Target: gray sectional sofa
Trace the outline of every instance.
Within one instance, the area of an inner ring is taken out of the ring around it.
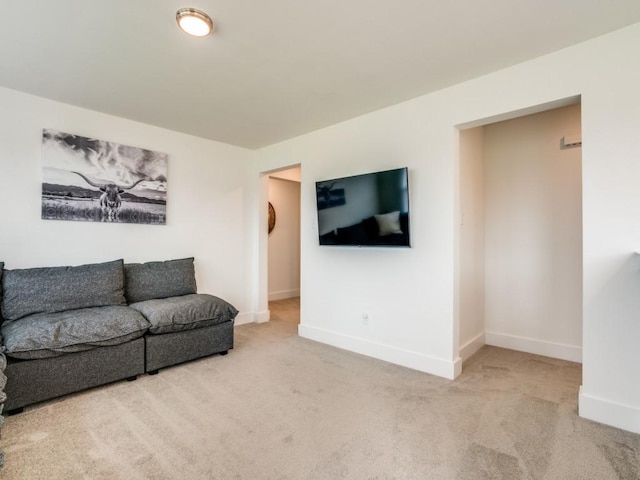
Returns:
[[[0,263],[2,349],[6,355],[6,383],[4,395],[0,390],[0,401],[5,400],[4,409],[10,413],[21,411],[25,406],[74,392],[123,379],[134,379],[142,373],[157,373],[159,369],[216,353],[225,354],[233,347],[233,324],[238,312],[234,306],[215,296],[197,293],[193,258],[138,264],[124,264],[123,260],[89,265],[7,270]]]

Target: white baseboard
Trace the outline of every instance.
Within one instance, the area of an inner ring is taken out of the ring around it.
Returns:
[[[429,356],[416,352],[402,349],[355,337],[306,325],[300,324],[298,328],[298,333],[302,337],[367,356],[449,379],[453,379],[460,371],[459,365],[452,361]]]
[[[286,299],[290,298],[299,297],[300,295],[300,289],[295,289],[291,290],[281,291],[276,292],[272,292],[268,293],[268,300],[270,301]]]
[[[254,315],[254,322],[257,323],[264,323],[269,321],[270,319],[270,312],[271,311],[267,310],[266,311],[258,312],[254,312],[253,317]]]
[[[601,423],[635,433],[640,435],[640,409],[636,407],[621,404],[587,394],[581,385],[579,393],[579,416]]]
[[[462,372],[463,359],[459,356],[457,357],[453,363],[453,377],[454,379],[458,377]]]
[[[467,342],[459,348],[459,355],[462,361],[465,361],[478,351],[484,346],[486,342],[485,337],[485,333],[483,332],[478,335]]]
[[[237,315],[235,319],[234,326],[252,323],[264,323],[270,321],[270,312],[271,311],[267,310],[263,312],[244,312]]]
[[[485,344],[500,347],[555,358],[566,360],[579,363],[582,363],[582,348],[577,346],[568,345],[543,341],[529,338],[510,335],[487,331],[485,334]]]
[[[238,314],[235,319],[234,325],[236,326],[251,323],[255,322],[254,321],[253,314],[248,312],[244,312]]]

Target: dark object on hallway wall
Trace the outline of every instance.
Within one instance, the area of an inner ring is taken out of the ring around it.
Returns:
[[[268,201],[268,233],[270,234],[273,230],[275,226],[276,222],[276,213],[274,208],[270,201],[269,203]]]

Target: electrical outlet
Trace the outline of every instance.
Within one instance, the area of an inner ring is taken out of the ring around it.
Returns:
[[[368,325],[369,317],[367,313],[363,313],[362,315],[362,319],[363,325],[367,326]]]

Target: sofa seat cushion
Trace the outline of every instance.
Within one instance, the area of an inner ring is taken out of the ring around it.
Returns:
[[[149,333],[158,334],[176,332],[210,326],[233,320],[238,312],[234,306],[219,298],[208,294],[192,294],[162,299],[149,300],[131,304],[130,307],[140,312],[150,323]]]
[[[108,307],[88,308],[45,314],[35,314],[13,322],[5,323],[1,329],[6,348],[6,354],[17,359],[37,359],[53,357],[67,353],[88,350],[96,347],[118,345],[142,336],[148,329],[149,323],[139,312],[126,306],[106,306]]]

